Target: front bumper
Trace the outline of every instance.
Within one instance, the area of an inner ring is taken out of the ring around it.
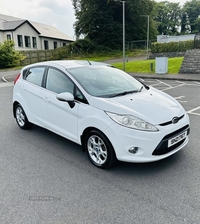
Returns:
[[[154,132],[140,131],[124,127],[119,125],[115,123],[106,129],[105,133],[110,140],[115,150],[116,156],[118,160],[128,162],[136,162],[141,163],[157,161],[165,158],[175,153],[184,147],[188,142],[188,136],[190,131],[189,120],[187,113],[182,120],[175,124],[170,124],[166,126],[156,126],[159,130],[158,132]],[[186,133],[186,136],[175,144],[168,146],[168,141],[173,138],[177,136],[181,135],[181,133]],[[131,153],[130,150],[132,148],[137,148],[137,151],[135,153]]]

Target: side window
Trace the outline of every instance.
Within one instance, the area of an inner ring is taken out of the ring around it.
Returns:
[[[51,91],[56,93],[69,92],[72,94],[74,93],[74,85],[72,81],[66,76],[61,72],[55,69],[51,68],[49,68],[47,76],[46,89],[47,89]]]
[[[25,80],[38,86],[41,86],[42,85],[42,81],[45,68],[46,67],[35,67],[30,69],[25,73],[24,78]]]

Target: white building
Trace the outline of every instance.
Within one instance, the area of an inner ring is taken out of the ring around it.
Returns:
[[[43,24],[22,19],[14,17],[1,14],[0,15],[0,42],[11,39],[15,42],[15,50],[44,50],[53,49],[67,45],[75,40],[58,30],[55,27]]]
[[[187,34],[185,35],[176,36],[162,35],[157,35],[157,42],[159,43],[163,43],[176,42],[183,41],[194,40],[195,34]]]

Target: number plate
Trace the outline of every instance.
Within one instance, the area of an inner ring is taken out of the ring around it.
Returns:
[[[169,140],[168,141],[168,147],[170,147],[184,139],[187,135],[187,131],[184,132]]]

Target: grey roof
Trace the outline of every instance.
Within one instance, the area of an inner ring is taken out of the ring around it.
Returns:
[[[34,28],[40,32],[40,36],[46,37],[57,38],[66,40],[66,39],[70,41],[74,41],[73,39],[64,33],[60,31],[54,27],[49,25],[47,25],[40,23],[29,21],[33,26]]]
[[[4,29],[3,24],[5,22],[14,21],[21,20],[23,20],[15,17],[14,17],[1,14],[0,15],[0,30],[3,30]]]
[[[13,30],[17,28],[19,26],[25,22],[25,20],[17,20],[19,21],[15,21],[3,22],[3,30]]]
[[[0,14],[0,30],[14,30],[16,29],[24,23],[26,22],[30,24],[39,34],[39,36],[47,37],[52,38],[66,40],[70,41],[74,41],[73,39],[64,33],[52,26],[44,24],[26,20],[19,18],[6,15]]]

